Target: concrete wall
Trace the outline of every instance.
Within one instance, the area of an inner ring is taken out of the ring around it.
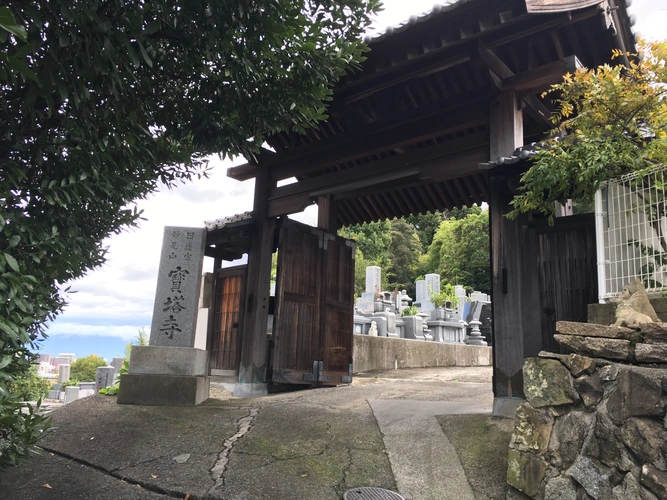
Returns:
[[[615,304],[611,303],[607,303],[603,304],[588,304],[588,322],[591,323],[606,325],[611,325],[616,321],[615,316]],[[667,323],[667,298],[661,297],[650,297],[650,302],[660,320]]]
[[[470,346],[462,344],[444,343],[395,338],[375,337],[363,335],[354,335],[354,348],[353,365],[355,373],[403,368],[439,367],[456,366],[492,366],[492,347]]]

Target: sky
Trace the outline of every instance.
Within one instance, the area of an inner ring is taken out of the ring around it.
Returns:
[[[164,225],[202,227],[205,220],[211,220],[251,210],[254,181],[238,182],[226,177],[226,168],[246,162],[241,158],[234,162],[211,159],[212,173],[208,179],[197,180],[170,190],[163,189],[137,204],[145,219],[138,227],[112,237],[105,241],[108,251],[106,265],[69,284],[74,292],[67,296],[69,304],[64,311],[48,328],[49,338],[43,342],[40,351],[46,353],[73,352],[79,357],[95,353],[108,359],[124,355],[124,345],[135,338],[140,327],[150,331],[150,326]],[[630,10],[636,17],[636,31],[648,38],[667,39],[667,0],[635,0]],[[437,0],[385,0],[385,10],[378,15],[374,27],[377,32],[406,20],[412,15],[430,10]],[[292,218],[314,225],[317,218],[317,208],[313,206]],[[212,262],[207,257],[204,270],[212,270]]]

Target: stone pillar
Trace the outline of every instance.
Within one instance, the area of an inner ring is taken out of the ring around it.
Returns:
[[[149,346],[136,346],[132,347],[129,373],[121,375],[121,383],[117,403],[122,404],[138,404],[160,406],[196,406],[208,398],[209,386],[208,367],[205,360],[202,366],[201,359],[207,360],[207,351],[194,348],[199,304],[206,232],[205,228],[175,227],[167,226],[164,232],[150,337]],[[108,385],[114,383],[112,375]]]
[[[381,268],[377,266],[368,266],[366,269],[366,293],[371,293],[376,294],[382,291],[381,278]]]
[[[97,367],[96,378],[95,392],[98,393],[100,389],[103,389],[113,385],[115,377],[115,372],[113,366],[108,366],[104,367]]]
[[[64,404],[68,404],[79,399],[80,393],[80,389],[79,387],[69,386],[70,387],[66,387],[65,393]]]
[[[71,365],[69,364],[62,364],[59,366],[58,379],[58,383],[62,385],[63,384],[69,381],[70,377],[70,373]]]
[[[119,357],[115,357],[112,359],[111,366],[115,367],[114,368],[116,376],[117,375],[123,367],[124,359],[125,358]]]

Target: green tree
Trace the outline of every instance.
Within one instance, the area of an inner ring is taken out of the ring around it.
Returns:
[[[342,228],[338,232],[339,235],[346,238],[355,240],[357,245],[367,260],[375,262],[381,261],[387,254],[391,245],[391,237],[390,233],[391,227],[390,220],[381,221],[354,225]]]
[[[605,64],[594,69],[580,69],[574,74],[566,75],[563,82],[552,87],[550,93],[556,95],[557,108],[552,117],[555,127],[553,135],[558,137],[546,141],[527,172],[521,178],[520,192],[512,202],[513,209],[508,216],[513,219],[521,213],[542,212],[552,223],[555,213],[554,202],[565,203],[568,199],[590,201],[602,182],[630,172],[639,172],[660,164],[667,164],[667,44],[640,42],[640,57],[630,56],[629,66]],[[616,51],[615,58],[624,55]]]
[[[440,224],[444,219],[443,213],[438,211],[432,213],[429,212],[425,214],[412,215],[402,218],[408,223],[414,227],[417,234],[422,245],[423,252],[427,251]]]
[[[130,205],[163,184],[167,186],[206,174],[206,154],[257,156],[265,134],[288,130],[302,131],[325,116],[325,102],[330,99],[332,86],[350,66],[362,61],[365,48],[360,37],[379,5],[378,0],[231,0],[217,3],[192,0],[73,2],[66,0],[31,0],[0,7],[0,297],[0,442],[11,443],[11,450],[0,454],[0,465],[18,463],[39,434],[33,417],[23,417],[22,405],[7,391],[7,383],[27,370],[46,324],[65,306],[59,285],[104,263],[103,239],[136,223],[141,215]]]
[[[95,381],[97,368],[107,366],[106,360],[94,354],[85,357],[76,359],[71,365],[70,370],[70,378],[82,382],[90,382]]]
[[[12,380],[8,385],[10,393],[15,397],[22,401],[36,401],[46,396],[51,386],[49,381],[39,376],[37,366],[33,365],[24,373]],[[0,450],[2,449],[1,438],[0,439]]]
[[[422,245],[413,225],[410,224],[403,219],[393,219],[390,224],[390,228],[391,243],[389,251],[389,255],[390,265],[388,269],[389,279],[389,287],[392,291],[394,288],[405,289],[414,298],[415,286],[414,282],[419,270],[419,263],[422,252]]]
[[[486,293],[490,293],[490,269],[489,220],[488,211],[471,212],[464,219],[450,219],[442,222],[423,261],[425,272],[440,273],[443,287],[448,284],[457,284],[469,286],[476,290]]]
[[[125,351],[124,360],[129,363],[130,360],[131,350],[134,345],[145,346],[149,344],[149,338],[148,334],[143,327],[138,330],[138,333],[134,340],[126,344]]]

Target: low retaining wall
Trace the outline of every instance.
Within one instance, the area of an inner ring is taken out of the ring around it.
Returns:
[[[354,335],[354,350],[353,363],[354,373],[385,370],[397,368],[415,368],[461,366],[492,366],[492,347],[472,346],[463,344],[445,343],[395,338],[375,337],[364,335]]]

